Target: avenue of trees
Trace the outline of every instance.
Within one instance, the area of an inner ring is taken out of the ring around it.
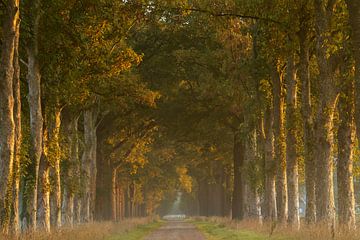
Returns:
[[[124,1],[102,0],[0,0],[0,55],[0,226],[4,234],[40,230],[49,232],[54,228],[95,221],[114,220],[168,213],[177,197],[181,194],[181,209],[190,215],[231,217],[236,220],[251,219],[287,224],[295,229],[307,224],[326,224],[333,228],[356,229],[356,205],[360,200],[360,165],[358,141],[360,137],[360,3],[356,0],[224,0],[173,1],[169,0],[130,0]]]

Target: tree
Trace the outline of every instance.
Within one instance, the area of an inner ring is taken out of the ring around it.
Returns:
[[[43,122],[41,100],[41,76],[39,62],[39,29],[41,14],[41,0],[34,1],[28,6],[31,10],[31,14],[29,17],[30,27],[31,25],[29,36],[29,44],[27,49],[28,61],[27,65],[28,67],[27,81],[28,81],[29,94],[28,103],[29,101],[30,117],[31,141],[31,148],[30,152],[34,176],[34,183],[32,195],[31,210],[31,225],[33,230],[36,230],[37,226],[37,200],[38,188],[39,170],[40,160],[42,152]]]
[[[298,119],[297,104],[297,82],[294,56],[290,56],[287,62],[286,79],[287,92],[286,107],[286,148],[287,176],[288,198],[288,222],[296,229],[300,229],[299,202],[299,173],[298,166],[299,156],[298,152],[299,148]]]
[[[1,120],[0,131],[0,162],[0,184],[2,191],[0,195],[0,221],[3,232],[8,233],[9,229],[11,207],[14,169],[13,171],[15,138],[14,105],[14,94],[13,90],[14,78],[14,56],[16,47],[18,44],[18,37],[19,33],[18,29],[19,19],[19,1],[6,1],[5,19],[2,26],[3,38],[1,53],[0,82],[0,88],[2,89],[0,92],[0,116]]]

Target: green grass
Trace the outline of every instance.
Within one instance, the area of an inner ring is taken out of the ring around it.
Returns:
[[[229,228],[223,225],[221,225],[214,223],[203,221],[196,221],[191,223],[195,224],[199,230],[204,233],[204,234],[208,240],[270,240],[268,239],[277,240],[288,240],[289,238],[270,237],[262,234],[250,231],[244,230],[239,229],[239,230]]]
[[[153,231],[159,228],[163,225],[163,222],[159,221],[156,221],[149,224],[139,226],[134,229],[124,233],[116,235],[106,239],[107,240],[140,240],[147,236],[148,235]]]

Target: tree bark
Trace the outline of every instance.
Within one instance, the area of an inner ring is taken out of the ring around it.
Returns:
[[[74,211],[75,199],[75,195],[77,192],[77,190],[80,186],[80,179],[79,175],[80,171],[79,152],[78,127],[78,121],[79,117],[75,116],[68,122],[67,127],[69,153],[69,164],[68,169],[66,174],[65,187],[66,195],[64,201],[66,201],[65,208],[65,223],[73,227],[75,215]]]
[[[62,203],[61,198],[61,186],[60,163],[61,159],[60,140],[61,115],[61,110],[57,103],[57,105],[55,108],[54,117],[54,125],[52,131],[51,139],[54,159],[53,169],[55,174],[54,173],[55,183],[54,195],[55,199],[55,224],[57,228],[60,228],[62,224],[61,211],[61,207]]]
[[[82,173],[84,174],[83,178],[85,187],[82,202],[82,214],[84,222],[91,222],[93,219],[93,215],[95,204],[96,182],[96,176],[97,172],[96,165],[96,150],[97,142],[96,129],[97,109],[93,108],[85,111],[84,114],[84,151],[82,157]]]
[[[111,200],[112,206],[112,220],[115,221],[119,220],[118,215],[118,210],[117,203],[119,200],[117,198],[117,170],[116,168],[112,170],[112,202]]]
[[[16,34],[14,46],[14,76],[13,81],[14,103],[14,111],[15,133],[14,161],[14,185],[13,194],[14,192],[13,201],[13,227],[15,235],[19,234],[21,230],[20,219],[20,207],[19,203],[20,191],[20,180],[21,176],[20,169],[22,136],[21,119],[21,102],[20,75],[19,54],[19,50],[20,22],[18,22],[16,29]]]
[[[260,197],[258,193],[258,185],[257,178],[258,180],[257,163],[257,132],[255,128],[254,130],[250,131],[246,141],[245,154],[245,164],[246,174],[244,187],[245,191],[244,192],[245,218],[249,218],[251,219],[258,220],[261,224],[261,214]]]
[[[31,27],[32,33],[31,38],[28,44],[27,52],[28,56],[28,74],[27,76],[29,92],[28,98],[30,114],[30,133],[31,137],[30,144],[30,158],[33,164],[34,182],[32,195],[30,219],[32,230],[36,232],[37,220],[37,194],[38,190],[39,168],[40,160],[42,152],[43,122],[41,102],[41,77],[38,56],[38,46],[39,28],[41,11],[40,6],[41,0],[34,0],[31,5],[33,14],[33,18],[31,21]]]
[[[243,176],[243,172],[245,153],[245,148],[244,137],[239,135],[241,134],[239,132],[234,134],[234,150],[233,157],[234,179],[234,186],[232,202],[232,219],[241,220],[244,218],[244,201],[243,203],[244,195],[244,190],[242,186],[243,180],[244,182]]]
[[[17,30],[17,26],[19,22],[19,0],[8,0],[6,3],[5,17],[2,28],[2,32],[3,40],[1,50],[0,81],[0,161],[0,223],[4,233],[8,233],[9,229],[11,206],[12,197],[13,177],[14,148],[15,144],[14,102],[13,88],[14,68],[14,52],[18,34]]]
[[[273,117],[271,108],[267,107],[264,117],[264,121],[265,145],[264,150],[265,172],[265,204],[264,219],[273,221],[277,220],[277,214],[276,193],[276,185],[275,181],[276,171],[276,165],[274,159],[274,148],[273,125]]]
[[[48,135],[48,131],[47,127],[44,128],[43,145],[43,155],[42,153],[39,169],[39,178],[40,176],[39,190],[37,196],[38,200],[39,200],[37,208],[37,225],[46,232],[49,233],[51,230],[51,218],[50,195],[50,166],[49,161]]]
[[[354,182],[353,184],[353,160],[354,134],[354,126],[353,122],[354,116],[354,92],[353,85],[351,80],[345,79],[344,82],[345,85],[339,101],[339,108],[340,124],[338,130],[338,154],[337,173],[338,195],[338,204],[339,224],[346,227],[349,230],[354,230],[356,226],[355,209]]]
[[[308,31],[309,27],[307,25],[305,21],[301,26],[299,33],[300,50],[299,63],[299,78],[301,82],[302,90],[302,111],[301,111],[303,123],[303,136],[304,150],[305,172],[306,201],[306,212],[305,216],[307,224],[313,224],[316,220],[316,199],[315,180],[316,176],[315,172],[316,168],[314,154],[315,147],[314,144],[315,142],[314,125],[311,96],[311,87],[309,65],[310,56],[309,55],[309,42]]]
[[[335,209],[334,196],[333,167],[332,151],[333,149],[333,134],[332,130],[333,126],[333,120],[336,102],[335,82],[333,77],[331,64],[327,56],[327,41],[328,31],[330,27],[330,23],[332,12],[332,6],[325,6],[321,0],[316,0],[315,3],[316,21],[317,41],[316,43],[317,57],[320,75],[319,84],[320,95],[316,122],[315,127],[317,147],[317,177],[316,181],[319,187],[316,190],[317,201],[316,205],[317,209],[317,220],[321,222],[326,222],[332,226],[335,226]]]
[[[299,188],[298,181],[299,183],[298,168],[298,137],[297,130],[298,126],[297,113],[297,93],[296,72],[294,60],[293,56],[289,58],[287,65],[287,73],[286,77],[287,83],[287,96],[286,119],[286,130],[287,135],[286,140],[286,153],[287,169],[288,203],[288,221],[291,226],[296,229],[300,229],[299,202]]]
[[[274,119],[273,126],[274,130],[275,146],[276,177],[276,189],[277,217],[280,222],[285,223],[287,219],[288,215],[287,188],[286,163],[286,148],[284,128],[284,107],[283,84],[283,76],[276,71],[275,71],[273,75],[273,103]]]
[[[353,54],[355,61],[355,114],[356,130],[356,134],[359,142],[360,140],[360,26],[360,2],[357,0],[346,0],[348,8],[349,14],[349,21],[352,32],[351,37],[352,35],[352,40]]]

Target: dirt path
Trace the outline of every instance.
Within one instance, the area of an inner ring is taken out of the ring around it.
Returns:
[[[205,240],[205,237],[197,230],[195,226],[189,223],[181,221],[169,221],[166,225],[162,227],[148,236],[145,240]]]

